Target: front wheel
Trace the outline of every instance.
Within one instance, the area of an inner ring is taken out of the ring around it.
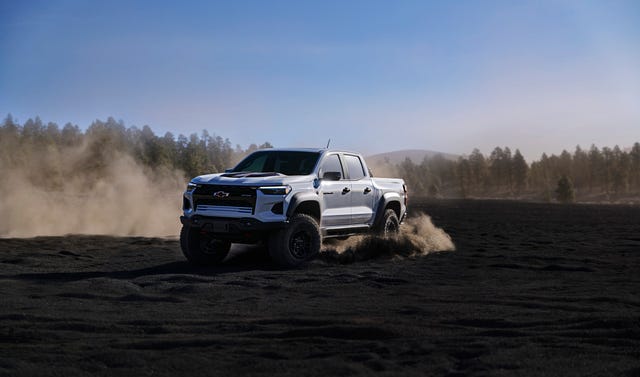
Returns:
[[[205,233],[201,233],[201,228],[193,228],[186,225],[182,227],[180,235],[180,243],[183,254],[191,264],[203,266],[219,264],[226,258],[232,244],[228,241],[216,239]]]
[[[313,217],[303,214],[298,214],[292,217],[287,227],[272,235],[269,240],[269,253],[274,262],[283,267],[287,267],[291,268],[300,266],[317,255],[321,247],[321,237],[318,225],[316,221]]]

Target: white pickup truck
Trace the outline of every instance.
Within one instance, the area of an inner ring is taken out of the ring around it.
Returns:
[[[313,258],[320,250],[323,238],[348,236],[361,233],[373,232],[384,235],[397,232],[406,214],[408,195],[403,179],[373,178],[362,156],[358,153],[326,149],[265,149],[254,152],[245,158],[234,168],[223,173],[198,176],[189,182],[183,198],[183,214],[180,218],[182,225],[180,240],[183,253],[192,264],[209,265],[221,262],[227,255],[232,243],[249,243],[266,242],[271,257],[278,264],[285,267],[296,267]]]

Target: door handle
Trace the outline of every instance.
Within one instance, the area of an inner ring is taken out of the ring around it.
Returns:
[[[364,193],[366,194],[372,191],[371,188],[367,187],[364,189]]]
[[[346,194],[350,192],[351,190],[350,188],[346,187],[342,190],[343,195],[344,194]]]

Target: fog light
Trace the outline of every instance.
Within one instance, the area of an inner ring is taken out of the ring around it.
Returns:
[[[271,212],[275,214],[283,214],[283,202],[279,202],[279,203],[274,204],[271,209]]]

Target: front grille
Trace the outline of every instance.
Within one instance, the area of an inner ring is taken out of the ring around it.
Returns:
[[[253,213],[256,201],[256,187],[240,186],[212,185],[201,185],[194,190],[193,195],[194,203],[196,211],[200,205],[202,209],[209,209],[217,207],[236,207],[245,212],[249,209]],[[223,193],[228,196],[216,196],[215,193]]]
[[[246,186],[240,186],[218,185],[200,185],[195,189],[194,194],[201,195],[212,195],[216,192],[221,191],[230,193],[232,195],[250,195],[255,197],[256,193],[256,187]]]

